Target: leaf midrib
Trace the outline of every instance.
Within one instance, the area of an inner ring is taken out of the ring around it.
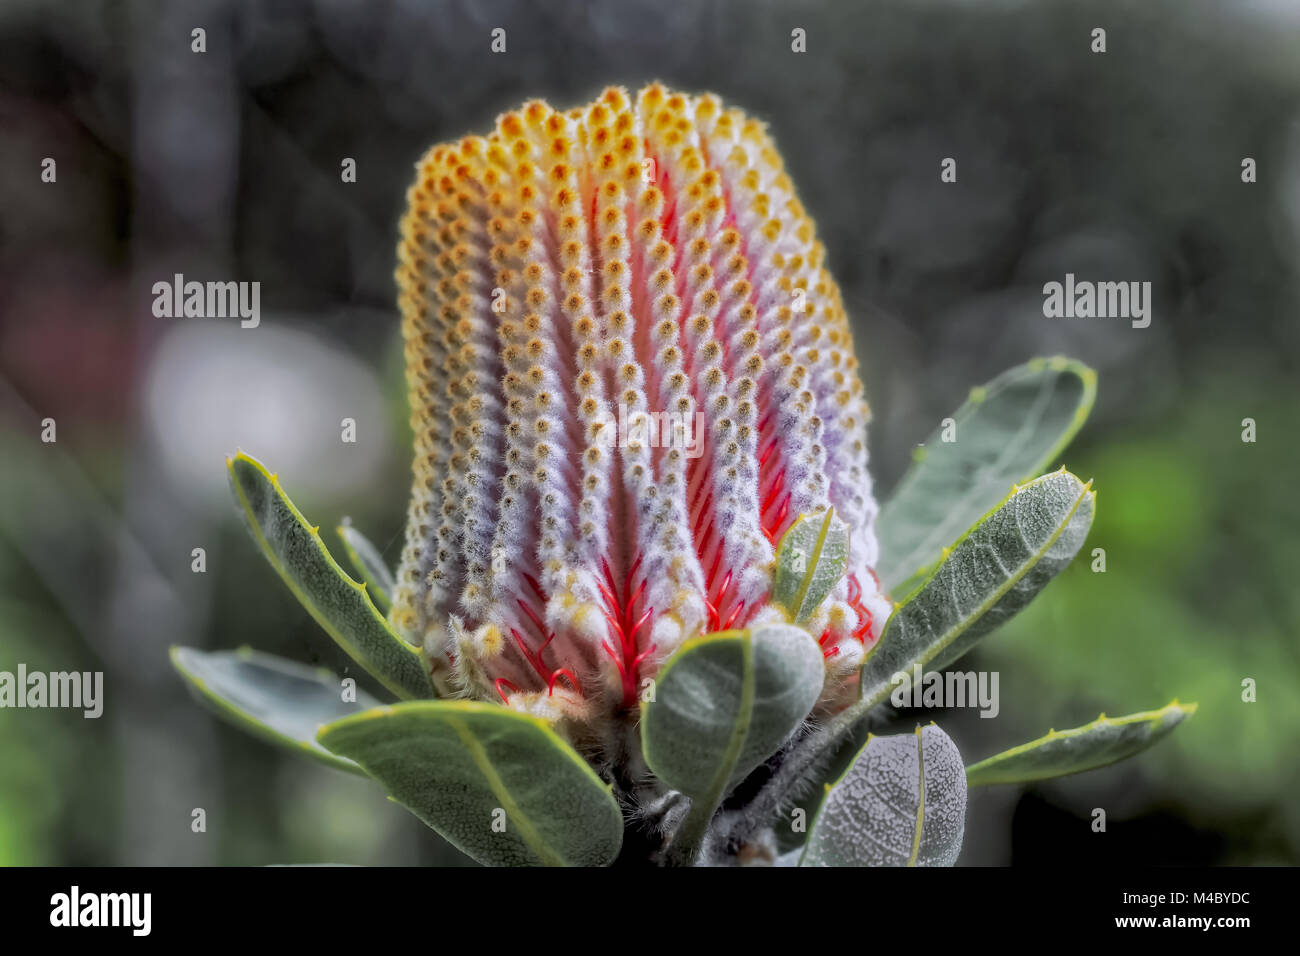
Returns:
[[[756,686],[752,634],[744,632],[741,643],[742,659],[742,674],[741,691],[736,718],[728,742],[717,771],[702,799],[712,807],[719,803],[732,775],[748,736],[752,718]]]
[[[1173,702],[1164,707],[1114,718],[1102,716],[1084,725],[1062,731],[1053,731],[1024,743],[992,755],[966,768],[966,774],[970,785],[977,786],[1013,782],[1031,782],[1036,779],[1047,779],[1068,774],[1054,773],[1045,778],[1019,777],[1000,779],[995,774],[988,779],[978,780],[979,774],[991,770],[996,771],[999,764],[1041,749],[1049,744],[1073,740],[1080,737],[1085,737],[1099,729],[1108,727],[1117,728],[1143,724],[1150,725],[1152,734],[1161,729],[1165,718],[1175,713],[1180,715],[1180,722],[1195,711],[1195,705],[1183,705]],[[1110,765],[1103,763],[1071,772],[1084,772]]]
[[[831,526],[831,522],[834,515],[833,509],[828,508],[821,528],[814,545],[813,552],[807,563],[800,587],[794,598],[792,613],[797,621],[801,621],[805,618],[803,605],[807,598]]]
[[[487,754],[481,743],[464,721],[447,715],[446,720],[456,732],[465,746],[476,766],[485,778],[492,793],[502,804],[508,818],[515,823],[524,842],[546,866],[566,866],[566,860],[541,837],[530,817],[516,803]]]
[[[915,733],[918,758],[918,799],[912,849],[907,863],[907,867],[916,867],[923,833],[925,805],[925,770],[924,753],[921,728],[918,727]]]

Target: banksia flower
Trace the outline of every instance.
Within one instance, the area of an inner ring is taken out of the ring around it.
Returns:
[[[1091,483],[1047,467],[1086,418],[1095,393],[1095,372],[1065,358],[1035,359],[978,388],[916,459],[879,515],[867,466],[867,406],[840,293],[825,266],[825,253],[762,124],[708,96],[685,96],[652,84],[634,99],[613,88],[588,107],[562,113],[536,101],[501,117],[493,133],[433,148],[421,162],[401,227],[397,272],[414,436],[414,478],[400,567],[394,575],[378,550],[347,522],[337,530],[359,580],[346,573],[267,467],[242,452],[228,461],[233,497],[258,546],[314,619],[397,702],[385,705],[354,682],[257,652],[173,649],[173,662],[201,699],[272,742],[373,779],[466,854],[485,864],[654,864],[951,865],[961,850],[967,787],[1076,773],[1137,753],[1194,711],[1181,704],[1056,732],[969,766],[938,726],[868,739],[838,781],[821,779],[835,749],[893,702],[964,704],[933,699],[937,673],[1026,605],[1083,546],[1096,505]],[[807,831],[777,834],[783,807],[821,782],[822,804]]]
[[[746,627],[770,618],[774,546],[799,516],[832,508],[851,531],[851,568],[813,618],[827,666],[827,704],[835,704],[890,609],[871,570],[877,553],[866,441],[869,414],[840,292],[826,268],[823,248],[763,125],[711,96],[687,96],[652,84],[634,98],[614,87],[589,106],[560,113],[539,100],[500,117],[494,133],[433,147],[420,163],[401,228],[398,272],[415,445],[414,484],[391,618],[397,632],[428,650],[439,687],[562,721],[578,730],[634,706],[644,683],[685,640],[706,632]]]

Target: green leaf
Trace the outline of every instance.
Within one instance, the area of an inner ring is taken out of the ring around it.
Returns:
[[[967,788],[961,757],[953,741],[934,724],[917,728],[916,733],[884,737],[871,736],[842,777],[827,789],[826,797],[810,831],[800,866],[952,866],[962,845]]]
[[[353,567],[361,576],[377,608],[384,612],[388,609],[395,586],[395,580],[392,572],[387,566],[375,545],[351,524],[350,520],[345,518],[336,531],[343,544],[346,556]]]
[[[328,765],[356,773],[363,771],[352,761],[335,755],[316,744],[316,731],[322,725],[375,706],[379,703],[363,690],[357,688],[355,704],[343,701],[341,679],[322,668],[315,668],[245,648],[232,651],[206,652],[177,645],[170,650],[170,660],[200,701],[224,719],[265,740],[307,754]]]
[[[692,809],[674,837],[673,858],[678,864],[693,859],[710,819],[727,790],[779,749],[801,724],[819,698],[826,673],[820,648],[810,634],[792,625],[774,624],[750,630],[718,632],[688,641],[667,661],[655,680],[653,699],[642,703],[642,747],[647,764],[662,781],[692,798]]]
[[[937,671],[969,651],[975,642],[1023,609],[1052,578],[1069,563],[1084,542],[1093,517],[1095,494],[1088,485],[1063,469],[1020,486],[956,542],[939,567],[891,615],[880,638],[864,662],[861,681],[864,699],[874,705],[888,696],[897,673],[910,679],[913,665]]]
[[[315,620],[354,660],[400,698],[427,698],[437,696],[421,653],[394,634],[367,594],[365,585],[354,581],[338,566],[319,536],[282,490],[277,479],[258,461],[242,453],[228,460],[232,491],[249,529],[268,561]]]
[[[791,526],[782,538],[777,551],[775,572],[771,595],[772,601],[785,611],[787,618],[799,624],[807,622],[844,574],[849,555],[849,530],[829,507],[823,517],[816,515],[804,515]]]
[[[1151,746],[1197,710],[1197,704],[1181,705],[1176,701],[1160,709],[1111,719],[1104,715],[1084,726],[1062,731],[1052,730],[1045,736],[990,757],[967,768],[967,779],[970,786],[1034,781],[1077,773],[1105,766],[1134,755]]]
[[[1096,371],[1068,358],[1036,359],[1009,370],[982,387],[973,389],[969,400],[953,414],[955,441],[943,442],[944,428],[939,428],[915,454],[915,460],[880,513],[876,527],[882,555],[876,569],[886,591],[901,593],[940,558],[942,548],[1002,498],[1009,486],[1036,475],[1051,466],[1087,418],[1096,394]]]
[[[661,780],[692,797],[706,796],[738,781],[769,757],[800,725],[817,701],[825,679],[824,662],[816,641],[806,631],[790,625],[773,624],[750,631],[717,632],[686,642],[666,663],[655,680],[654,699],[643,703],[642,738],[646,761]]]
[[[610,791],[577,752],[554,733],[544,721],[494,704],[463,701],[418,701],[375,709],[322,728],[317,739],[330,751],[354,760],[400,803],[462,851],[484,865],[607,865],[618,855],[623,833],[622,814]]]

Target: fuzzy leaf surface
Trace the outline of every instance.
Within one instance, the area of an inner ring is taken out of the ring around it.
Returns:
[[[542,720],[493,704],[464,701],[411,701],[367,711],[321,728],[317,740],[329,751],[355,761],[397,801],[462,851],[484,865],[607,865],[617,856],[624,832],[621,811],[610,791],[581,756]]]
[[[933,723],[908,734],[869,738],[842,777],[827,789],[827,794],[809,834],[800,866],[952,866],[962,846],[967,787],[961,756],[952,740]]]
[[[810,634],[792,625],[773,624],[746,631],[719,632],[688,641],[668,660],[656,679],[654,700],[643,703],[642,735],[644,755],[652,770],[669,785],[697,799],[720,799],[728,787],[772,755],[806,718],[821,692],[826,673],[820,649]]]

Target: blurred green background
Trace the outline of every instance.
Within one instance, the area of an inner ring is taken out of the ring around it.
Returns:
[[[1300,597],[1300,505],[1296,504],[1297,282],[1300,277],[1300,8],[1289,2],[661,2],[512,3],[319,0],[41,3],[0,0],[0,670],[104,670],[105,716],[85,721],[78,712],[0,710],[0,864],[455,863],[463,859],[368,783],[282,755],[219,724],[193,704],[165,659],[168,645],[252,646],[359,676],[296,604],[249,542],[227,500],[222,457],[239,447],[267,462],[324,534],[345,513],[397,561],[409,462],[392,273],[397,219],[414,162],[429,143],[488,128],[498,112],[540,95],[563,107],[587,101],[609,83],[707,89],[768,121],[846,294],[875,417],[870,436],[877,491],[887,495],[917,443],[979,383],[1036,354],[1070,353],[1099,369],[1099,404],[1063,463],[1099,487],[1099,513],[1086,549],[1106,548],[1106,574],[1082,557],[964,666],[1000,671],[1001,713],[992,721],[967,712],[939,716],[970,762],[1046,731],[1180,700],[1200,702],[1193,721],[1136,761],[1062,781],[972,794],[963,864],[1293,864],[1300,859]],[[263,324],[153,318],[150,285],[173,275],[261,281]],[[1065,276],[1153,282],[1152,326],[1042,317],[1042,284]],[[357,419],[359,443],[339,443],[338,421]],[[489,53],[490,30],[507,29],[507,54]],[[958,183],[940,183],[942,158],[958,159]],[[1091,808],[1107,808],[1108,833],[1090,832]],[[39,181],[42,158],[57,158],[57,183]],[[43,418],[57,419],[57,443],[38,441]],[[808,53],[790,52],[792,28],[807,30]],[[342,158],[357,159],[358,182],[340,182]],[[190,30],[207,30],[207,53],[190,52]],[[1241,182],[1242,158],[1257,160],[1258,182]],[[1092,28],[1107,29],[1107,52],[1091,52]],[[191,572],[192,548],[206,549],[207,573]],[[1244,417],[1257,421],[1258,442],[1240,441]],[[1258,681],[1258,702],[1240,700],[1245,677]],[[206,833],[190,829],[193,809],[206,810]]]

